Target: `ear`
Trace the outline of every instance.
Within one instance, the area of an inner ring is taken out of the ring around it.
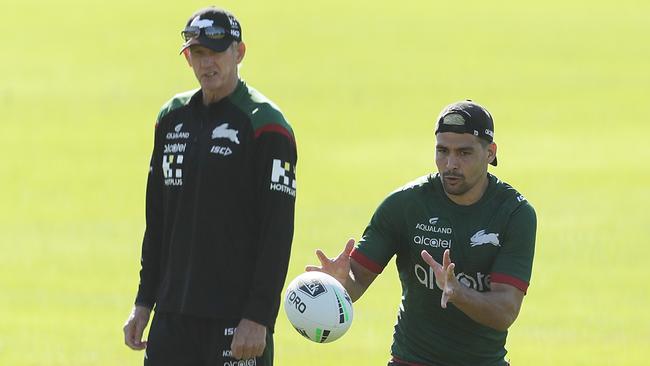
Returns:
[[[487,146],[488,154],[488,163],[491,163],[495,158],[497,150],[497,144],[493,142]]]
[[[243,42],[239,42],[236,49],[237,53],[236,58],[237,64],[241,63],[245,55],[246,51],[246,46],[244,42],[242,41]]]
[[[191,56],[189,47],[183,50],[183,54],[188,64],[188,66],[192,67]]]

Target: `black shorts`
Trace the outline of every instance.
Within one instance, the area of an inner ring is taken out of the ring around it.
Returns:
[[[239,360],[232,357],[230,348],[235,328],[236,328],[240,320],[219,320],[169,313],[163,313],[155,312],[149,332],[144,362],[144,366],[273,366],[273,338],[271,332],[267,328],[266,347],[261,357]]]

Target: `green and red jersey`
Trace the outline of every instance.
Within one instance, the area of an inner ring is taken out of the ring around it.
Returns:
[[[441,264],[444,250],[449,249],[457,277],[461,283],[480,292],[489,291],[491,283],[506,283],[526,293],[530,280],[534,251],[536,228],[536,216],[533,208],[522,195],[509,185],[488,173],[489,186],[479,202],[466,206],[457,205],[446,196],[439,174],[419,178],[389,195],[377,209],[351,257],[373,273],[380,273],[394,255],[402,287],[402,298],[391,351],[393,357],[414,365],[481,365],[490,366],[505,365],[507,331],[499,331],[475,322],[452,304],[445,309],[440,306],[441,290],[437,287],[432,269],[421,258],[420,252],[425,249]]]

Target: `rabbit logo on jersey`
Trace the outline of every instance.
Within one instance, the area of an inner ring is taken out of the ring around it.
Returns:
[[[212,133],[212,139],[225,138],[236,144],[240,144],[238,137],[238,130],[228,128],[230,124],[224,123],[215,128]]]
[[[499,233],[486,233],[486,230],[480,230],[473,235],[470,239],[470,246],[472,247],[481,246],[486,244],[490,244],[499,248],[501,245],[499,241]]]
[[[272,168],[270,190],[285,193],[293,197],[296,197],[296,182],[295,171],[296,173],[295,165],[292,165],[288,162],[277,159],[273,159],[272,164]]]

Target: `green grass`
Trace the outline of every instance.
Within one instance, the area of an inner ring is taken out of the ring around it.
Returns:
[[[416,1],[396,3],[335,1],[324,3],[281,1],[221,2],[240,16],[248,49],[241,76],[279,104],[294,126],[299,146],[296,231],[289,278],[300,273],[305,264],[315,263],[314,249],[321,248],[333,256],[349,237],[359,237],[376,205],[392,189],[434,169],[432,128],[435,116],[446,103],[469,97],[489,107],[495,118],[500,165],[491,171],[523,192],[536,208],[539,222],[537,251],[531,287],[508,339],[509,356],[515,365],[640,365],[650,359],[650,291],[649,248],[650,164],[648,105],[650,86],[649,2],[629,0],[606,3],[580,0],[548,1],[533,5],[514,1]],[[193,76],[178,53],[180,27],[201,2],[87,2],[64,0],[52,5],[26,0],[4,7],[0,19],[0,41],[4,45],[0,65],[0,186],[0,365],[140,365],[142,356],[122,345],[121,327],[131,307],[138,280],[139,253],[144,221],[144,187],[155,119],[160,105],[175,93],[195,87]],[[355,306],[355,321],[347,336],[332,344],[311,344],[294,331],[281,311],[276,332],[276,365],[381,365],[386,362],[400,293],[395,269],[392,264]]]

